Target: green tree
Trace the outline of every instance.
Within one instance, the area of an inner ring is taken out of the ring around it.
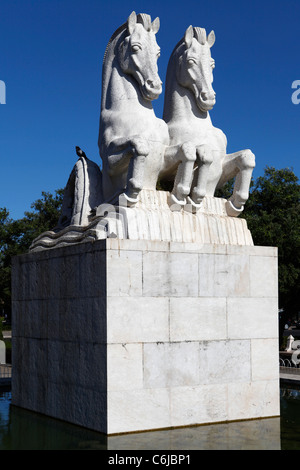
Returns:
[[[9,317],[11,309],[11,261],[12,257],[27,252],[33,240],[42,233],[48,230],[53,230],[57,224],[61,208],[63,196],[63,189],[55,190],[55,195],[48,192],[42,192],[42,197],[34,202],[31,206],[32,211],[25,212],[23,218],[16,220],[9,219],[9,213],[6,208],[0,209],[0,307]]]
[[[9,239],[7,231],[7,226],[11,221],[9,217],[9,211],[5,208],[0,208],[0,317],[5,313],[3,312],[7,309],[7,305],[10,305],[10,264],[8,264],[7,256],[6,254],[8,249],[9,243]]]
[[[287,168],[277,170],[273,167],[266,167],[264,175],[256,179],[252,186],[250,198],[246,204],[243,216],[246,220],[253,237],[255,245],[270,246],[278,246],[279,306],[284,309],[287,315],[292,316],[300,310],[300,205],[300,189],[298,178],[291,169]]]
[[[12,236],[14,233],[14,240],[16,244],[16,248],[19,253],[23,253],[28,250],[32,242],[37,236],[46,231],[54,229],[57,224],[59,218],[63,196],[63,190],[61,189],[55,191],[54,195],[48,192],[42,192],[42,197],[31,204],[32,211],[28,211],[24,213],[25,216],[21,219],[12,222]]]

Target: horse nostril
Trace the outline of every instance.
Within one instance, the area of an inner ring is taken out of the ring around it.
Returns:
[[[160,89],[162,86],[162,82],[159,80],[154,80],[148,79],[146,80],[146,84],[149,88],[153,89],[151,88]]]
[[[205,92],[201,92],[200,96],[203,101],[215,100],[216,93],[215,92],[209,93]]]

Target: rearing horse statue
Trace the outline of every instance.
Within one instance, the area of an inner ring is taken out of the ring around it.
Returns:
[[[157,62],[160,52],[155,36],[159,28],[159,17],[152,22],[149,15],[132,13],[125,24],[118,28],[111,38],[107,46],[103,62],[101,112],[98,144],[103,164],[102,173],[103,192],[104,200],[113,202],[122,193],[130,204],[137,203],[138,195],[142,188],[155,189],[158,175],[163,159],[165,149],[169,142],[168,130],[165,122],[155,116],[151,101],[158,98],[162,91],[162,83],[158,74]]]
[[[190,193],[188,200],[196,209],[200,207],[204,196],[214,196],[215,190],[223,185],[232,178],[236,176],[233,194],[226,204],[228,215],[239,216],[249,196],[249,189],[252,173],[255,166],[255,158],[252,152],[247,149],[230,154],[226,154],[227,140],[223,132],[213,126],[209,114],[215,103],[215,93],[212,86],[213,78],[213,70],[215,63],[211,56],[211,48],[216,40],[213,30],[207,37],[205,29],[191,26],[186,31],[184,37],[175,47],[168,64],[163,118],[168,125],[171,146],[189,142],[195,149],[197,162],[194,169],[194,176],[190,184]]]

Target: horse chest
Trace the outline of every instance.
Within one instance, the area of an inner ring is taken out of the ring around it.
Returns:
[[[113,113],[114,112],[107,113],[107,117],[103,116],[104,132],[106,139],[110,141],[118,137],[124,137],[139,136],[150,141],[160,142],[166,146],[168,143],[168,131],[166,123],[160,119],[156,118],[153,113],[142,113],[128,107],[127,112],[123,112]]]
[[[199,119],[192,119],[185,121],[180,121],[170,122],[168,126],[169,130],[171,145],[177,145],[181,144],[185,142],[193,142],[197,145],[201,145],[205,144],[210,146],[214,150],[218,150],[221,152],[226,152],[226,139],[222,131],[214,127],[210,124],[205,124],[207,123],[199,121]]]

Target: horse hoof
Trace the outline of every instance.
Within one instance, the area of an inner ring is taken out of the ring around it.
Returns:
[[[244,208],[244,206],[243,206],[240,208],[236,208],[229,199],[228,201],[227,199],[226,204],[226,209],[227,215],[233,217],[237,217],[243,212]]]
[[[171,192],[170,199],[170,209],[173,211],[180,211],[182,208],[186,203],[186,199],[180,200],[172,193]]]
[[[202,204],[202,199],[200,203],[196,203],[189,195],[187,198],[187,204],[191,206],[193,212],[199,210],[201,208]]]
[[[123,192],[120,196],[121,199],[124,199],[127,205],[127,206],[131,206],[136,204],[139,200],[139,198],[137,197],[128,196],[128,194],[124,193]]]

